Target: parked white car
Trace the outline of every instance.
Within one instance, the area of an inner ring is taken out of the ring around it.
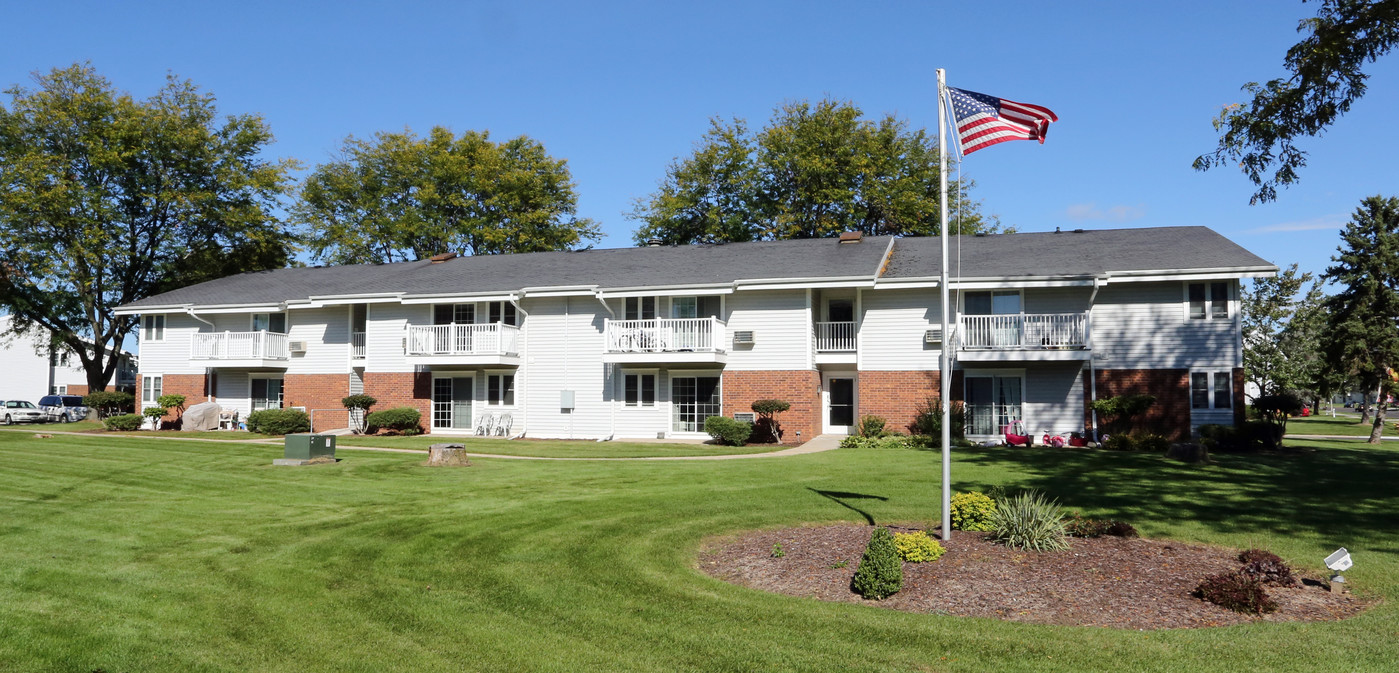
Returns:
[[[12,425],[18,423],[42,423],[47,422],[48,418],[47,414],[31,402],[20,400],[11,400],[3,403],[3,408],[0,408],[0,420],[5,425]]]
[[[89,412],[88,408],[84,403],[83,396],[71,395],[49,395],[40,399],[38,406],[48,416],[50,420],[65,423],[85,420]]]

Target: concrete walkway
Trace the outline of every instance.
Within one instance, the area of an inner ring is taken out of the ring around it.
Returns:
[[[468,457],[510,460],[556,461],[707,461],[783,457],[823,452],[839,448],[843,436],[822,434],[798,446],[767,453],[640,457],[545,457],[466,452]],[[163,437],[140,435],[116,435],[120,437],[148,439],[159,441],[176,441],[242,444],[282,445],[282,439],[234,439],[182,438],[177,436]],[[355,450],[427,455],[428,451],[423,449],[337,445],[336,451]],[[99,438],[106,436],[99,433],[51,431],[35,428],[18,429],[14,428],[0,428],[0,431]],[[452,442],[454,438],[443,438],[443,443]]]

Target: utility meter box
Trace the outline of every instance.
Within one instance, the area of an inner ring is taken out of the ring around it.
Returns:
[[[560,407],[562,411],[572,411],[575,407],[575,391],[569,390],[563,390],[560,394]]]
[[[336,436],[332,435],[318,434],[290,434],[285,436],[284,445],[284,458],[291,460],[309,460],[319,457],[334,457]]]

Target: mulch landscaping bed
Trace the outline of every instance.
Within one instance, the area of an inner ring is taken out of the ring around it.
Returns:
[[[699,569],[717,578],[759,590],[830,601],[862,602],[903,611],[992,618],[1035,623],[1141,629],[1212,627],[1262,621],[1322,621],[1349,618],[1369,606],[1347,593],[1332,593],[1316,578],[1306,579],[1298,588],[1267,587],[1268,593],[1279,603],[1279,611],[1259,617],[1233,612],[1190,595],[1205,576],[1238,569],[1237,550],[1167,541],[1116,538],[1072,539],[1070,549],[1060,552],[1026,552],[989,541],[986,534],[955,531],[951,540],[940,542],[948,551],[936,562],[905,563],[902,591],[880,602],[866,601],[851,590],[851,580],[874,527],[844,524],[757,532],[710,543],[699,557]],[[781,544],[782,557],[772,557],[774,544]],[[915,529],[890,525],[891,532],[907,532]]]

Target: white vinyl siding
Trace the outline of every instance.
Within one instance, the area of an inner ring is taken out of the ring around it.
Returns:
[[[1024,418],[1027,429],[1039,439],[1045,430],[1053,434],[1065,434],[1069,432],[1084,432],[1084,397],[1082,364],[1077,362],[1060,363],[1034,363],[1025,368]]]
[[[516,397],[528,411],[528,432],[531,437],[560,438],[604,437],[610,435],[612,415],[610,404],[609,371],[616,368],[603,363],[603,319],[611,316],[594,297],[561,297],[530,300],[524,304],[528,329],[522,336],[529,354],[527,358],[527,386],[517,386]],[[565,390],[574,391],[574,409],[569,413],[560,408],[560,393]],[[515,416],[515,430],[522,429],[521,417]]]
[[[862,295],[862,318],[859,325],[860,369],[870,371],[925,371],[939,369],[939,345],[925,343],[925,331],[940,324],[939,297],[935,289],[866,290]]]
[[[728,314],[727,327],[723,347],[729,351],[727,370],[798,370],[807,368],[810,351],[813,347],[811,319],[807,314],[805,290],[789,291],[740,291],[724,298]],[[735,347],[732,340],[735,331],[752,330],[755,343],[750,346]]]
[[[190,361],[192,334],[201,331],[211,331],[208,326],[186,314],[166,314],[165,319],[165,333],[163,341],[155,342],[141,341],[139,352],[141,370],[166,374],[204,374],[206,363]],[[245,325],[247,315],[242,315]]]
[[[1182,284],[1178,282],[1122,283],[1106,285],[1099,292],[1092,315],[1093,343],[1098,369],[1170,368],[1221,370],[1241,366],[1242,355],[1239,349],[1237,311],[1231,310],[1231,318],[1220,320],[1187,320],[1182,318]]]
[[[350,336],[348,320],[343,306],[315,309],[300,309],[289,313],[288,341],[303,341],[307,344],[305,353],[292,353],[286,371],[294,374],[338,374],[347,372],[350,349]]]
[[[403,342],[407,335],[407,325],[430,325],[432,321],[432,305],[402,305],[385,303],[370,305],[366,325],[366,340],[367,354],[365,366],[367,372],[411,372],[415,369],[405,356]]]

